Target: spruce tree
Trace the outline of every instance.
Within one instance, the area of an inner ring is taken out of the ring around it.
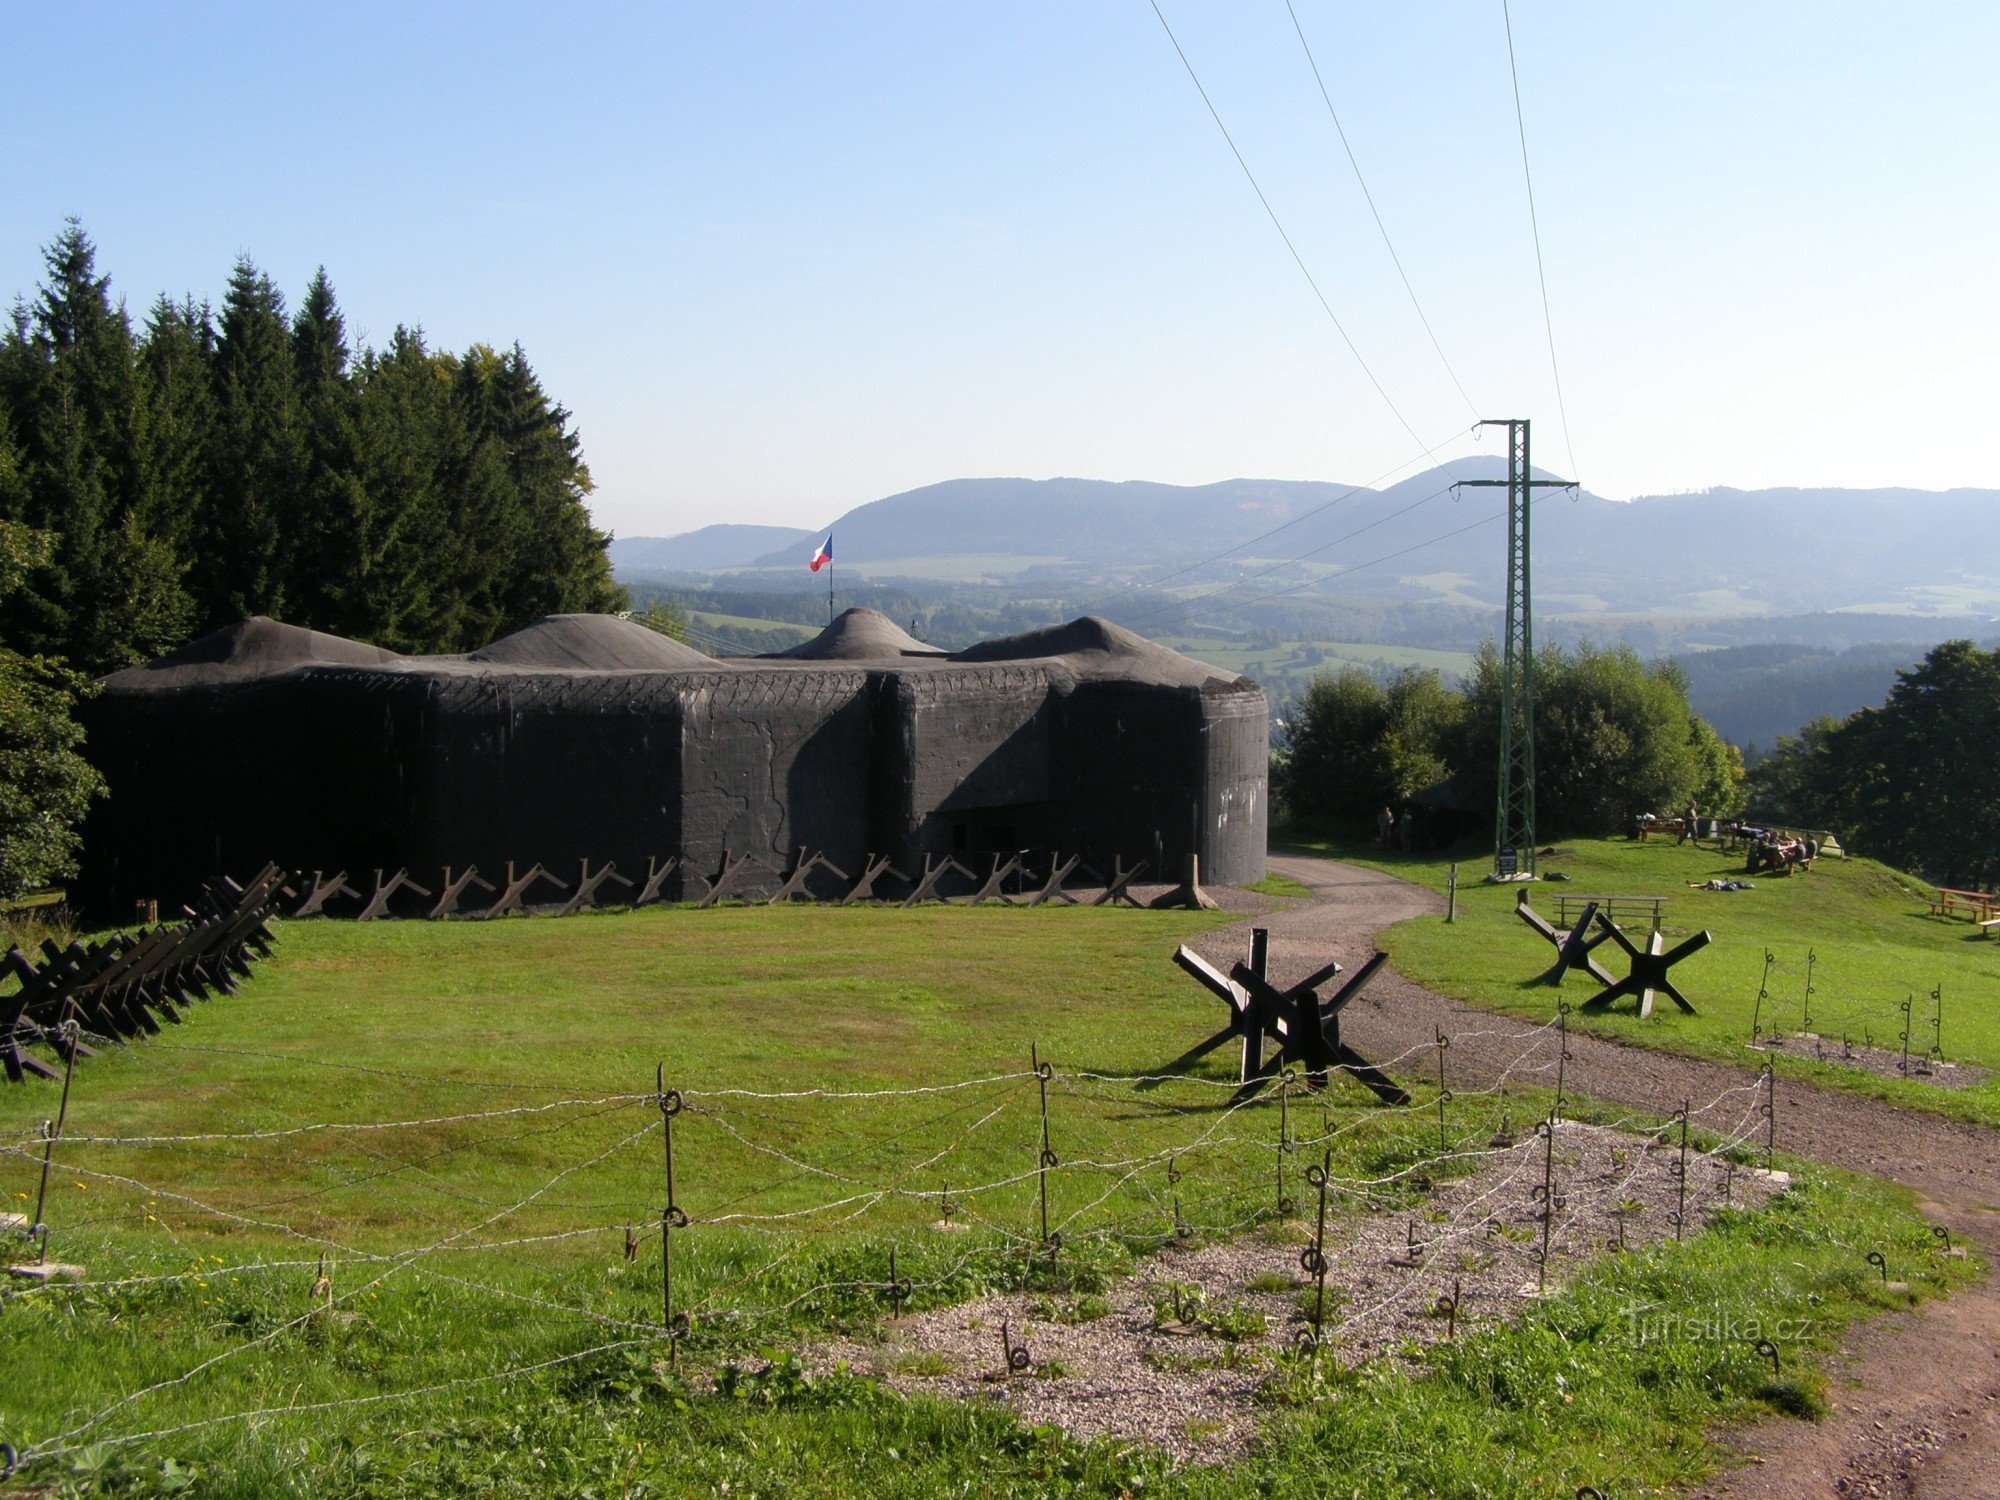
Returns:
[[[362,479],[358,411],[345,324],[324,266],[317,270],[291,326],[291,343],[302,433],[303,465],[297,533],[293,540],[288,607],[294,620],[340,634],[368,635],[374,624],[365,602],[364,559],[371,501]]]
[[[549,398],[517,343],[504,356],[477,345],[461,364],[460,392],[479,429],[498,441],[514,492],[515,516],[506,541],[512,550],[501,608],[509,624],[519,625],[551,612],[617,612],[630,604],[625,592],[612,578],[607,553],[609,536],[593,527],[584,503],[593,486],[569,412]]]
[[[513,503],[498,443],[473,429],[456,394],[459,362],[429,350],[420,332],[398,327],[386,351],[371,352],[364,359],[358,392],[363,483],[369,498],[362,597],[371,640],[401,651],[460,651],[492,639],[505,623],[499,604]]]
[[[49,279],[7,340],[4,381],[27,480],[16,513],[4,517],[50,535],[49,555],[0,606],[7,645],[28,653],[57,655],[83,671],[102,671],[164,651],[183,635],[189,616],[173,548],[148,531],[145,512],[148,430],[142,376],[128,316],[110,299],[109,278],[95,272],[95,247],[73,219],[44,254]]]
[[[205,624],[211,628],[250,614],[284,615],[292,549],[297,537],[304,456],[290,333],[281,296],[268,277],[245,257],[236,264],[223,305],[215,364],[216,415],[209,450],[209,481],[198,523],[193,575]]]
[[[185,556],[190,549],[208,480],[209,448],[216,410],[213,383],[215,336],[209,309],[190,298],[176,304],[163,295],[151,310],[140,354],[146,412],[146,482],[142,518],[150,530]]]

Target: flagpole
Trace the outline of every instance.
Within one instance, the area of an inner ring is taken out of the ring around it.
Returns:
[[[833,560],[830,555],[827,562],[828,580],[828,594],[827,598],[828,608],[828,621],[830,626],[834,619],[834,565]]]

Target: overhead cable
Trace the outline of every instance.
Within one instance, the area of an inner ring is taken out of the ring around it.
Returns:
[[[1580,472],[1576,463],[1557,357],[1544,260],[1530,170],[1517,68],[1512,37],[1508,0],[1501,0],[1522,164],[1555,393],[1572,477],[1578,476]]]
[[[1454,370],[1428,317],[1423,309],[1366,182],[1355,153],[1334,106],[1325,82],[1291,0],[1284,1],[1327,111],[1352,168],[1357,182],[1400,279],[1446,373],[1475,419],[1481,414]]]
[[[1391,412],[1414,440],[1422,446],[1423,440],[1363,357],[1307,265],[1228,129],[1156,0],[1148,0],[1213,120],[1295,263],[1324,311],[1361,369]]]

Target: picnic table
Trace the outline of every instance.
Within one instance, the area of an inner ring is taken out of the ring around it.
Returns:
[[[1930,914],[1939,917],[1953,917],[1963,912],[1990,935],[2000,919],[1995,910],[2000,907],[2000,896],[1990,893],[1963,890],[1939,886],[1935,897],[1930,904]]]
[[[1567,928],[1580,916],[1586,906],[1594,904],[1607,920],[1616,925],[1625,925],[1619,921],[1619,909],[1623,908],[1626,922],[1633,921],[1642,913],[1649,917],[1651,929],[1657,931],[1662,928],[1664,908],[1669,898],[1665,896],[1624,896],[1573,894],[1563,893],[1555,897],[1557,926]]]

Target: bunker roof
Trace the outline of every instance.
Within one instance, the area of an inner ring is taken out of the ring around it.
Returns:
[[[606,615],[550,615],[469,654],[408,657],[364,643],[255,616],[201,638],[156,661],[111,674],[101,684],[112,694],[165,692],[210,684],[242,683],[320,667],[372,669],[395,675],[481,676],[520,674],[601,677],[630,673],[724,676],[874,669],[948,674],[956,667],[1038,667],[1075,680],[1116,681],[1219,692],[1255,688],[1250,680],[1203,663],[1101,618],[1092,616],[989,641],[952,654],[918,641],[878,611],[854,607],[811,640],[770,655],[715,658],[627,619]]]

